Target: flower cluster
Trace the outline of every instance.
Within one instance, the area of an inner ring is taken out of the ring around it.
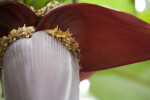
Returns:
[[[73,38],[71,32],[70,34],[69,29],[65,32],[64,32],[59,29],[58,30],[58,26],[53,30],[44,30],[44,32],[48,33],[50,35],[54,38],[56,38],[56,39],[61,41],[63,45],[65,45],[69,51],[71,51],[74,55],[75,53],[75,55],[80,61],[80,52],[79,45],[75,40],[75,38]]]
[[[43,16],[49,11],[55,7],[60,6],[63,4],[56,1],[52,2],[54,3],[49,3],[44,7],[38,10],[35,10],[32,6],[30,7],[33,12],[39,17],[42,17]]]
[[[1,38],[0,39],[0,68],[2,68],[2,58],[8,46],[14,42],[14,41],[24,38],[30,38],[32,36],[36,29],[33,26],[27,27],[24,25],[24,26],[20,28],[20,27],[17,29],[13,29],[8,36],[4,36]],[[58,30],[58,26],[53,30],[42,30],[45,32],[49,35],[50,35],[54,38],[60,41],[61,41],[62,44],[71,52],[78,58],[78,61],[80,61],[80,53],[79,44],[74,40],[76,39],[72,38],[72,34],[69,32],[69,28],[66,32],[64,32],[59,29]]]
[[[8,46],[14,42],[15,41],[19,39],[26,38],[30,38],[32,35],[34,31],[35,33],[35,28],[31,26],[32,27],[26,27],[24,24],[24,26],[20,28],[20,27],[17,29],[13,29],[8,36],[4,36],[1,38],[0,39],[0,68],[2,68],[2,58]]]

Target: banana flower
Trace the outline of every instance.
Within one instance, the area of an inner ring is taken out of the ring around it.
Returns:
[[[107,69],[148,60],[150,59],[150,24],[147,23],[129,14],[100,6],[91,4],[83,3],[77,3],[65,5],[54,4],[58,6],[56,8],[52,4],[42,9],[37,11],[32,8],[28,7],[22,3],[13,1],[4,1],[0,3],[0,28],[1,46],[0,44],[1,52],[1,63],[0,63],[2,67],[1,71],[4,94],[6,100],[79,100],[79,82],[93,74],[96,71]],[[80,55],[80,60],[63,44],[65,40],[60,40],[55,36],[53,32],[67,32],[68,28],[72,36],[70,35],[72,39],[79,43]],[[29,34],[24,38],[20,37],[14,33],[22,31],[21,35],[22,34],[27,31]],[[47,32],[48,30],[51,34],[52,32],[51,37]],[[9,41],[5,41],[5,40],[9,38]],[[78,66],[82,67],[80,70]],[[55,27],[59,26],[59,29]],[[31,31],[34,34],[30,34]],[[14,36],[13,38],[9,36]]]

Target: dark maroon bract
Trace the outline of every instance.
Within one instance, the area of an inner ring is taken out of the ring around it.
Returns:
[[[22,3],[10,1],[6,1],[4,2],[0,2],[0,35],[1,37],[6,35],[13,29],[17,29],[15,28],[22,27],[25,23],[28,26],[34,26],[37,19],[36,15],[31,11],[29,7],[28,7]]]

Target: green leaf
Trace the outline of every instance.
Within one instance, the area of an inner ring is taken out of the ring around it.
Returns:
[[[83,2],[95,4],[106,6],[111,7],[115,9],[119,9],[118,10],[130,13],[135,13],[134,7],[133,4],[134,4],[133,0],[108,0],[110,1],[106,0],[79,0],[79,2]]]
[[[111,69],[103,71],[98,72],[93,76],[90,79],[91,85],[90,90],[91,94],[98,98],[98,100],[150,100],[150,78],[149,80],[150,74],[150,69],[149,64],[150,66],[150,61],[146,61],[148,62],[144,62],[130,65],[121,67],[119,68]]]

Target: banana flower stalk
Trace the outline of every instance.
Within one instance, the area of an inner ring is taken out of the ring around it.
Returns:
[[[1,52],[2,80],[5,99],[8,100],[79,100],[79,82],[93,74],[96,71],[107,69],[148,60],[150,59],[150,24],[147,23],[129,14],[96,5],[84,3],[77,3],[65,5],[60,6],[58,3],[56,8],[54,5],[49,5],[41,10],[36,11],[32,8],[28,7],[22,3],[13,1],[4,1],[0,3],[0,26],[1,46],[0,44]],[[72,33],[72,37],[79,43],[80,55],[80,59],[74,54],[70,52],[70,48],[66,44],[64,45],[65,40],[58,40],[59,35],[54,36],[54,32],[67,32],[68,28],[70,33]],[[26,38],[19,37],[20,35],[13,34],[18,32],[22,31],[21,35],[24,36],[24,32],[29,34],[25,34]],[[47,34],[47,30],[51,32],[51,36]],[[78,66],[82,67],[80,70]],[[33,34],[30,34],[31,30]],[[56,28],[58,25],[59,29]],[[5,41],[7,39],[10,41]]]

